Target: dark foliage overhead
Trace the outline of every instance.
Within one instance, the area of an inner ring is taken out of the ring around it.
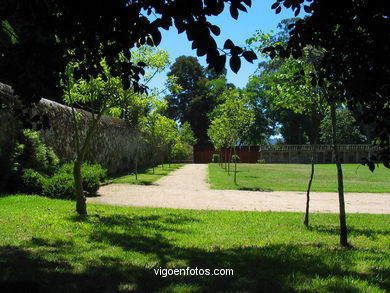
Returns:
[[[114,75],[122,75],[124,85],[141,92],[146,90],[139,82],[140,75],[144,73],[142,65],[116,61],[120,51],[130,58],[130,49],[146,43],[156,47],[161,41],[161,30],[175,26],[179,33],[186,32],[188,39],[199,56],[205,55],[210,66],[219,72],[224,68],[227,54],[234,60],[230,62],[234,71],[239,68],[240,56],[251,62],[256,58],[253,52],[245,52],[232,43],[225,53],[220,53],[212,35],[219,35],[221,29],[207,21],[207,17],[220,14],[225,8],[229,6],[231,16],[237,20],[239,12],[251,6],[251,0],[178,0],[174,1],[164,0],[113,1],[103,0],[64,1],[52,0],[3,0],[0,7],[0,20],[2,27],[0,31],[0,81],[11,85],[26,102],[35,103],[43,96],[55,99],[60,96],[59,81],[59,73],[63,71],[69,60],[84,61],[78,73],[83,77],[97,74],[99,62],[104,55]]]

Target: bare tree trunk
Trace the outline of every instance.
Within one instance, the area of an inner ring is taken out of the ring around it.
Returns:
[[[314,167],[314,155],[312,155],[311,170],[310,178],[309,181],[307,189],[306,198],[306,210],[304,222],[304,224],[307,228],[309,225],[309,213],[310,197],[310,193],[312,182],[314,175],[315,170]]]
[[[237,166],[237,159],[236,152],[236,148],[234,145],[234,159],[235,157],[234,162],[234,184],[236,184],[236,180]]]
[[[224,159],[225,165],[224,163],[225,167],[225,171],[227,167],[227,149],[225,146],[225,155]]]
[[[86,215],[87,214],[86,203],[86,199],[84,195],[83,188],[83,184],[81,172],[82,160],[76,159],[74,163],[73,176],[74,176],[75,190],[76,210],[78,214],[82,215]]]
[[[228,174],[230,177],[230,163],[231,157],[232,149],[231,147],[229,151],[228,164]]]
[[[310,178],[308,184],[306,196],[306,206],[305,215],[304,224],[307,228],[309,225],[309,217],[310,199],[310,195],[311,187],[315,171],[315,159],[314,157],[316,153],[316,148],[318,137],[318,133],[314,134],[314,141],[313,150],[311,158],[311,171]],[[313,126],[316,120],[312,115],[313,124]]]
[[[344,197],[343,174],[341,165],[337,146],[336,125],[336,112],[335,103],[333,100],[330,104],[331,108],[332,134],[333,146],[337,170],[338,185],[339,205],[339,210],[340,232],[340,242],[341,246],[345,247],[349,247],[348,240],[348,235],[346,222],[345,205]]]
[[[84,195],[83,186],[83,180],[81,172],[82,164],[83,164],[86,151],[94,134],[94,133],[98,126],[98,122],[100,119],[104,110],[103,108],[100,113],[96,115],[92,112],[92,122],[90,127],[88,130],[83,144],[81,146],[81,138],[80,134],[78,130],[78,126],[74,107],[72,107],[72,115],[74,123],[75,128],[76,144],[76,154],[77,156],[74,162],[74,166],[73,171],[75,193],[76,207],[76,212],[82,215],[87,215],[86,200]]]
[[[137,182],[138,179],[138,155],[139,143],[137,139],[136,151],[135,160],[135,178]]]

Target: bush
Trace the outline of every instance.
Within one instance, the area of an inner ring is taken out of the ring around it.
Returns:
[[[187,160],[191,159],[192,151],[192,147],[181,142],[176,142],[172,147],[170,153],[170,157],[174,160],[179,160],[177,161],[183,160]]]
[[[50,175],[54,174],[58,167],[59,162],[58,158],[52,149],[41,142],[40,137],[38,132],[26,129],[27,130],[23,130],[23,137],[17,147],[22,150],[18,156],[17,160],[19,163],[20,169],[32,169],[41,172],[45,174]]]
[[[263,159],[259,160],[256,162],[259,164],[264,164],[265,162],[265,160]]]
[[[43,195],[50,197],[56,198],[67,199],[75,199],[74,192],[74,185],[73,174],[66,172],[60,172],[60,170],[54,175],[45,181],[43,185]]]
[[[91,193],[95,193],[98,189],[101,183],[105,181],[107,172],[107,170],[103,169],[100,164],[96,163],[92,164],[88,163],[83,163],[81,170],[83,181],[83,188],[85,192]],[[59,169],[57,173],[65,173],[71,176],[73,181],[73,171],[74,163],[67,163],[62,165]]]
[[[43,175],[36,171],[32,169],[24,169],[21,176],[21,191],[27,193],[32,194],[30,193],[37,194],[42,194],[43,190],[43,187],[45,183],[46,179]]]
[[[107,171],[101,167],[101,165],[96,163],[94,164],[90,164],[86,163],[82,165],[82,170],[83,186],[84,190],[89,193],[95,193],[98,189],[101,183],[105,181]]]
[[[24,169],[21,179],[22,192],[41,194],[49,197],[65,199],[74,199],[74,184],[73,169],[74,163],[67,163],[62,165],[54,175],[50,178],[46,178],[38,172],[32,169]],[[83,190],[89,193],[95,193],[98,189],[100,185],[106,178],[107,171],[98,164],[94,164],[84,163],[82,166]]]
[[[212,157],[212,162],[215,163],[219,163],[220,161],[220,155],[218,154],[213,154]]]
[[[231,160],[232,163],[239,163],[240,161],[240,157],[237,155],[232,155]]]

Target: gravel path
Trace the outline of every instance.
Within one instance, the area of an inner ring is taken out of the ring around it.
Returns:
[[[152,185],[112,184],[104,186],[99,189],[99,197],[88,198],[88,202],[101,203],[113,205],[130,206],[164,207],[168,208],[191,209],[234,210],[259,211],[293,211],[304,212],[305,208],[306,194],[302,192],[275,191],[269,192],[230,190],[211,190],[206,182],[207,170],[207,164],[188,164],[164,177]],[[390,214],[390,193],[383,194],[359,193],[345,193],[346,213],[357,213]],[[310,211],[315,212],[321,212],[338,213],[338,198],[337,193],[327,192],[311,192],[311,198]]]

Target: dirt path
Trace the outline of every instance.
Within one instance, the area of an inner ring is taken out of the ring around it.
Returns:
[[[266,192],[231,190],[211,190],[206,182],[207,170],[207,164],[189,164],[157,181],[154,185],[147,186],[126,184],[113,184],[101,187],[99,191],[100,197],[89,198],[88,202],[127,206],[167,207],[168,208],[193,209],[234,210],[261,211],[295,211],[304,212],[306,196],[305,192],[294,192],[280,191]],[[357,213],[390,214],[390,193],[383,194],[355,193],[346,193],[345,197],[347,213]],[[311,192],[311,212],[325,212],[338,213],[338,200],[337,193],[327,192]]]

